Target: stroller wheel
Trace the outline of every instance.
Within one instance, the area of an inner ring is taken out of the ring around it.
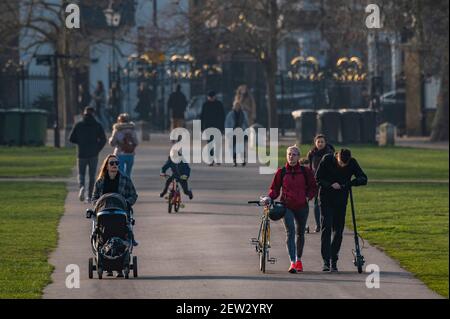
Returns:
[[[102,279],[103,271],[104,270],[100,267],[99,266],[97,270],[98,278],[98,279]]]
[[[124,275],[125,279],[129,279],[129,271],[130,273],[129,267],[125,267],[124,271]]]
[[[138,277],[138,269],[137,256],[133,256],[133,262],[132,266],[133,272],[133,277]]]
[[[89,258],[88,273],[89,279],[92,279],[93,277],[93,258]]]

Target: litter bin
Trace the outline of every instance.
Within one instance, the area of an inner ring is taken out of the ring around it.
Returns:
[[[378,145],[381,146],[391,146],[395,145],[396,127],[392,124],[387,122],[382,124],[379,127],[379,138]]]
[[[4,132],[4,121],[5,111],[4,109],[0,109],[0,145],[5,143],[4,142],[3,135],[4,135],[3,130]]]
[[[376,135],[377,117],[377,112],[369,109],[357,109],[360,114],[360,122],[361,142],[364,143],[376,143]]]
[[[358,111],[351,109],[340,109],[341,121],[341,131],[342,143],[347,144],[356,143],[360,143],[361,139],[360,124],[360,114]]]
[[[295,128],[296,132],[297,140],[299,144],[308,144],[312,143],[316,134],[317,128],[317,113],[315,110],[305,109],[303,110],[296,110],[291,113],[293,118],[295,122]]]
[[[24,114],[23,125],[23,145],[29,145],[40,146],[44,145],[46,140],[47,124],[47,113],[45,110],[37,109],[27,109],[22,113]]]
[[[4,113],[3,139],[5,144],[18,146],[22,144],[23,139],[22,136],[23,114],[23,110],[19,109],[6,109]]]
[[[317,113],[317,133],[324,134],[330,143],[336,143],[340,141],[340,134],[341,126],[340,113],[336,110],[332,110],[326,109],[324,110],[319,110]]]

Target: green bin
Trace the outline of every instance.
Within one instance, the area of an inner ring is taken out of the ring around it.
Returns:
[[[45,110],[37,109],[27,109],[24,111],[23,132],[23,144],[27,145],[40,146],[45,145],[47,128],[47,113]]]
[[[22,145],[23,140],[22,137],[23,110],[19,109],[6,109],[4,113],[4,117],[3,138],[5,144],[18,146]]]
[[[4,129],[4,121],[5,111],[4,109],[0,109],[0,145],[4,144],[4,137],[3,139],[4,133],[3,134]]]

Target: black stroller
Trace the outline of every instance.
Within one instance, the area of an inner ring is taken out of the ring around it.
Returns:
[[[132,227],[134,223],[132,216],[132,210],[129,211],[128,205],[124,198],[119,194],[112,193],[103,195],[99,198],[93,210],[88,209],[86,212],[86,218],[93,218],[92,225],[91,246],[95,258],[89,258],[89,278],[93,279],[93,272],[96,271],[100,280],[104,271],[109,272],[113,271],[122,272],[127,280],[131,269],[134,277],[138,277],[137,257],[132,255],[133,248],[132,239]]]

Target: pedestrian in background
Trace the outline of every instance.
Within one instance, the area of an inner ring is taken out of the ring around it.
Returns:
[[[171,119],[171,130],[172,130],[178,127],[184,127],[185,123],[184,120],[185,116],[184,115],[187,105],[187,101],[186,96],[182,93],[180,84],[176,84],[176,90],[170,94],[168,102],[168,108],[170,113]]]
[[[152,90],[143,82],[141,82],[138,90],[137,93],[138,102],[135,108],[135,110],[138,114],[138,116],[139,120],[148,121],[150,120],[150,116],[151,106],[153,98]]]
[[[98,81],[97,84],[96,88],[93,93],[92,97],[92,101],[95,108],[95,111],[100,123],[101,123],[104,129],[109,129],[109,122],[106,117],[105,102],[106,104],[106,96],[104,86],[102,81]]]
[[[234,98],[234,103],[232,104],[239,103],[248,116],[248,122],[249,126],[253,125],[256,121],[257,114],[256,109],[256,104],[254,98],[247,85],[243,84],[238,87]]]
[[[83,118],[80,122],[76,123],[69,137],[69,141],[77,145],[77,160],[78,172],[79,192],[78,196],[80,201],[85,201],[85,179],[86,169],[89,168],[89,184],[87,201],[90,202],[94,186],[98,160],[98,155],[106,143],[106,137],[103,127],[98,123],[94,117],[94,107],[86,107],[83,114]]]
[[[132,168],[134,163],[135,150],[139,142],[138,141],[135,124],[131,122],[128,113],[123,113],[118,116],[117,121],[113,126],[112,135],[109,140],[109,144],[113,147],[115,147],[114,151],[114,155],[118,157],[120,163],[119,170],[124,174],[129,177],[131,177]]]
[[[308,162],[310,168],[315,174],[318,168],[319,164],[323,157],[327,154],[332,154],[336,151],[332,144],[327,143],[325,135],[319,133],[314,139],[314,146],[310,150],[307,155]],[[314,213],[316,225],[315,232],[320,232],[321,227],[320,220],[320,208],[318,198],[318,196],[315,196],[314,201]]]
[[[232,110],[228,113],[226,117],[224,127],[234,129],[240,128],[245,131],[249,126],[247,113],[243,110],[239,101],[235,101]],[[233,157],[234,167],[238,166],[237,165],[237,157],[239,156],[243,161],[241,166],[246,166],[245,157],[245,138],[242,144],[237,145],[237,139],[234,133],[232,139],[229,132],[227,140],[233,145],[228,145],[228,147],[232,148],[233,152]]]
[[[84,86],[86,85],[80,84],[78,86],[77,105],[78,108],[77,113],[82,115],[86,106],[90,105],[91,97],[89,91],[90,90]]]
[[[222,132],[224,131],[224,127],[225,115],[224,107],[221,101],[217,100],[216,93],[215,91],[209,91],[207,97],[207,101],[203,104],[200,118],[202,131],[208,128],[216,128]],[[210,135],[208,142],[209,143],[213,141],[214,137]],[[211,157],[214,157],[214,149],[212,149],[210,153]],[[214,160],[208,165],[213,166],[214,164]],[[215,164],[220,165],[220,162]]]
[[[111,86],[110,91],[109,89],[108,104],[108,122],[111,123],[117,118],[120,113],[121,109],[122,94],[121,89],[119,85],[116,81],[114,81]]]

